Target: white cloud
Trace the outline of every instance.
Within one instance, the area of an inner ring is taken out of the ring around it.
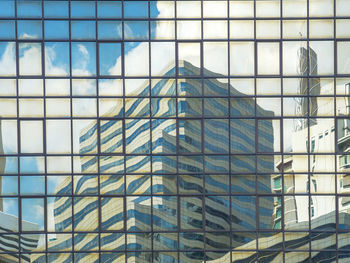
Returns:
[[[24,51],[23,56],[20,56],[19,61],[19,71],[20,75],[41,75],[42,71],[41,58],[41,47],[40,43],[25,43],[21,44],[20,42],[19,46],[20,52],[22,48]]]
[[[68,156],[47,156],[47,172],[50,173],[71,173],[71,158]],[[53,176],[50,178],[54,178],[58,181],[62,180],[62,176]],[[70,135],[68,138],[61,138],[62,135],[60,135],[60,140],[62,139],[64,140],[69,139],[70,141],[71,137]]]
[[[21,151],[21,153],[42,153],[43,151],[43,125],[42,121],[21,121],[20,126]]]
[[[96,96],[96,80],[92,79],[73,79],[72,82],[72,95],[75,96]]]
[[[131,39],[133,36],[133,32],[131,28],[126,24],[128,23],[124,23],[124,38],[127,39]],[[123,28],[122,24],[119,24],[117,27],[118,36],[120,36],[120,38],[123,34]]]
[[[43,206],[38,204],[39,205],[35,205],[33,208],[35,211],[35,217],[36,219],[41,221],[42,219],[43,221],[44,215],[44,208]]]
[[[22,33],[24,34],[21,34],[19,38],[22,39],[38,39],[38,36],[36,35],[31,35],[26,33]]]
[[[2,54],[0,62],[0,75],[5,76],[12,76],[16,74],[16,70],[15,51],[15,43],[11,42],[12,43],[8,43],[3,54]]]
[[[201,16],[201,2],[199,1],[178,1],[176,6],[177,8],[177,17],[180,18],[200,18]],[[157,6],[158,7],[165,7],[163,8],[157,8],[161,11],[160,12],[164,10],[167,3],[161,3],[161,1],[158,1]]]
[[[204,17],[208,17],[225,18],[227,15],[227,1],[204,1],[203,4],[203,13]]]
[[[71,131],[70,120],[46,120],[46,138],[47,142],[46,146],[48,154],[49,153],[53,153],[58,154],[56,153],[64,154],[69,153],[71,148],[71,135],[70,137]],[[60,143],[57,143],[57,138],[60,138]]]
[[[20,96],[43,96],[43,80],[41,79],[19,79],[18,83],[19,93]]]
[[[3,203],[3,208],[5,213],[8,213],[13,214],[10,212],[12,212],[14,208],[18,207],[18,204],[17,199],[13,198],[6,198]]]
[[[73,68],[72,70],[72,74],[76,76],[89,76],[93,74],[87,69],[88,64],[90,60],[90,56],[89,52],[86,47],[82,44],[78,44],[78,50],[81,55],[79,58],[79,68]]]
[[[216,73],[227,74],[228,64],[228,47],[227,43],[217,42],[204,43],[203,49],[204,67]],[[161,76],[168,65],[174,65],[175,57],[175,48],[174,41],[158,43],[153,41],[151,44],[151,72],[153,76]],[[149,48],[148,43],[142,43],[127,53],[125,57],[125,71],[127,76],[148,75],[149,63]],[[179,57],[180,60],[187,60],[195,66],[200,67],[200,48],[199,43],[182,43],[178,45]],[[233,57],[231,53],[230,63],[235,65],[247,60],[247,55],[250,61],[243,65],[246,69],[244,72],[250,71],[250,68],[254,68],[254,56],[249,56],[251,53],[249,49],[244,52],[240,52]],[[177,13],[178,17],[196,16],[194,10],[198,9],[198,3],[190,1],[188,2],[182,2],[177,7]],[[227,6],[218,1],[218,9],[213,8],[214,3],[207,3],[205,6],[205,15],[208,17],[219,17],[227,14]],[[269,50],[261,56],[263,63],[259,63],[262,69],[271,69],[271,64],[275,70],[278,66],[279,59],[271,59],[276,57],[274,52]],[[167,24],[162,21],[157,23],[155,34],[155,38],[164,39],[164,32],[174,32],[174,24],[170,22]],[[173,4],[166,1],[158,1],[157,6],[159,13],[159,17],[172,17]],[[196,36],[199,30],[195,27],[190,27],[186,26],[184,29],[186,36]],[[122,65],[121,56],[109,71],[112,74],[117,74]],[[130,94],[141,87],[134,86],[126,87],[126,94]],[[290,57],[297,57],[297,54],[288,54],[285,58],[288,62]],[[242,6],[241,9],[245,10],[248,6]],[[189,7],[191,7],[191,12],[188,14]],[[238,74],[240,72],[230,72]],[[167,34],[172,35],[172,33]]]
[[[46,75],[57,76],[63,76],[68,75],[69,72],[68,72],[63,68],[56,65],[54,65],[53,61],[54,61],[56,57],[56,53],[54,49],[54,47],[45,47],[45,73]]]
[[[79,52],[87,59],[89,59],[89,53],[87,49],[84,45],[80,44],[79,43],[78,48]]]
[[[99,95],[102,96],[119,96],[123,95],[123,80],[121,79],[106,79],[108,80],[99,81]]]

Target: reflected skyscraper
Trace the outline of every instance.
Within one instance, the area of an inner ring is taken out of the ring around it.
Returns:
[[[345,97],[337,101],[339,109],[346,114],[338,114],[337,123],[331,118],[317,118],[322,111],[321,116],[334,112],[334,105],[318,96],[328,87],[321,85],[320,78],[311,78],[307,84],[307,67],[308,63],[311,69],[309,74],[313,76],[317,75],[317,55],[312,49],[308,52],[305,48],[300,48],[299,53],[301,78],[299,93],[304,96],[313,95],[313,97],[304,97],[300,99],[295,112],[300,117],[291,137],[291,150],[276,162],[277,169],[281,174],[272,175],[272,191],[279,195],[275,197],[273,219],[273,228],[277,230],[283,229],[283,233],[275,232],[270,236],[260,236],[255,240],[238,247],[223,257],[209,262],[215,263],[224,262],[233,262],[237,263],[256,262],[348,262],[348,254],[344,251],[349,249],[350,243],[349,235],[350,223],[349,208],[350,200],[348,196],[350,159],[348,154],[350,145],[350,116],[349,105],[350,84],[345,85]],[[328,153],[334,153],[336,145],[340,153],[337,157]],[[333,195],[337,191],[345,195],[337,198]],[[337,228],[339,232],[336,240],[335,233]],[[257,246],[260,252],[253,251]],[[337,125],[337,136],[335,132],[335,125]],[[337,249],[345,252],[334,252]],[[286,251],[281,252],[283,246]],[[314,250],[309,253],[309,249]]]
[[[272,227],[273,197],[249,195],[258,188],[260,193],[271,194],[271,178],[268,173],[259,175],[259,179],[255,179],[256,165],[263,171],[274,171],[274,160],[272,155],[263,155],[256,159],[256,145],[261,152],[272,152],[274,143],[272,121],[268,118],[260,120],[257,126],[254,119],[244,119],[239,117],[254,114],[255,109],[266,116],[273,116],[273,112],[268,112],[256,105],[252,97],[229,101],[227,97],[230,92],[236,96],[245,96],[229,85],[220,82],[216,79],[207,79],[202,84],[202,79],[185,77],[200,74],[200,69],[184,61],[179,61],[179,73],[184,76],[176,82],[169,77],[176,70],[172,68],[151,88],[146,85],[140,88],[139,98],[126,98],[124,102],[111,109],[99,122],[93,122],[80,133],[81,176],[75,176],[74,197],[56,197],[54,208],[55,232],[71,231],[96,232],[99,224],[101,233],[100,242],[101,250],[120,252],[108,254],[110,262],[120,262],[126,257],[132,262],[150,262],[153,256],[154,262],[178,262],[177,254],[169,252],[180,250],[180,261],[185,262],[201,262],[205,259],[213,260],[222,256],[230,249],[231,240],[234,247],[242,245],[256,238],[255,230],[257,220],[260,228],[268,229]],[[84,245],[92,251],[98,248],[97,241],[98,235],[81,233],[74,236],[75,249]],[[49,249],[58,252],[65,248],[69,250],[73,244],[68,235],[49,242]],[[49,254],[50,262],[60,262],[70,260],[71,254]],[[99,255],[92,253],[77,253],[76,257],[92,260]],[[65,181],[56,190],[58,194],[64,195],[69,183]],[[97,192],[106,197],[78,197]],[[33,254],[33,262],[43,262],[44,258]],[[212,97],[208,99],[195,98],[203,93]],[[238,231],[230,238],[230,228]],[[150,100],[148,96],[150,91],[154,97]],[[150,120],[138,119],[150,116]],[[203,252],[204,245],[209,252]],[[95,175],[99,173],[99,182]],[[99,157],[94,153],[101,152]]]
[[[299,84],[299,94],[303,96],[299,100],[299,104],[296,110],[297,114],[304,117],[309,116],[317,116],[318,109],[317,96],[320,95],[320,81],[317,70],[318,66],[317,63],[317,55],[315,51],[311,48],[307,48],[301,47],[298,52],[299,60],[299,73],[301,77]],[[298,125],[298,129],[305,129],[309,125],[311,126],[317,123],[316,119],[311,119],[308,124],[305,119],[300,123]]]
[[[288,155],[284,155],[283,160],[277,162],[277,169],[283,174],[274,176],[273,181],[273,191],[279,194],[284,193],[284,196],[275,198],[274,225],[274,229],[280,229],[282,215],[284,219],[284,227],[287,229],[296,223],[305,222],[318,217],[335,211],[335,202],[334,198],[327,198],[323,196],[312,195],[309,200],[308,196],[296,196],[295,193],[333,193],[336,184],[335,173],[335,161],[330,161],[330,155],[319,155],[318,153],[334,152],[335,148],[335,124],[333,119],[323,119],[317,118],[320,111],[328,113],[334,111],[333,104],[327,101],[320,99],[321,86],[319,77],[317,77],[317,53],[311,48],[306,49],[302,47],[298,50],[299,60],[299,69],[301,77],[299,83],[299,92],[302,97],[298,101],[295,112],[300,118],[295,120],[296,124],[291,137],[291,150]],[[299,153],[308,153],[313,154],[309,157]],[[308,76],[315,76],[312,78],[305,78]],[[282,213],[282,204],[283,203],[284,210]],[[325,176],[324,172],[330,173]]]

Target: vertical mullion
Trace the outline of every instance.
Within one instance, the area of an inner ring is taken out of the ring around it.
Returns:
[[[69,0],[68,3],[68,7],[69,29],[69,71],[70,69],[69,78],[70,76],[69,82],[70,88],[69,86],[70,92],[69,96],[70,98],[70,110],[71,132],[71,180],[72,190],[71,194],[72,216],[72,234],[71,232],[72,238],[72,258],[71,258],[73,263],[75,262],[75,251],[74,246],[75,248],[74,235],[75,230],[74,227],[75,217],[74,210],[75,212],[74,205],[75,202],[74,197],[74,172],[75,174],[74,167],[74,143],[72,137],[73,139],[74,129],[73,113],[72,82],[72,54],[71,23],[71,1]]]
[[[150,140],[149,158],[150,166],[150,173],[149,177],[150,183],[150,188],[151,186],[150,193],[151,193],[150,200],[151,208],[150,206],[151,226],[151,236],[150,234],[151,242],[151,262],[155,261],[154,260],[154,239],[153,218],[153,148],[152,139],[153,141],[152,132],[153,127],[152,124],[152,106],[151,85],[152,81],[151,74],[151,62],[152,64],[151,57],[151,24],[150,20],[151,16],[151,0],[148,0],[148,21],[147,19],[148,27],[148,51],[149,55],[148,60],[149,58],[148,69],[148,79],[149,105],[149,118]]]
[[[128,255],[127,250],[127,245],[128,245],[127,241],[128,235],[127,237],[128,232],[127,227],[127,208],[128,202],[126,194],[127,187],[126,186],[126,157],[127,159],[126,152],[126,141],[125,137],[126,133],[125,110],[125,96],[126,92],[125,85],[125,36],[124,38],[125,32],[125,20],[124,13],[125,1],[123,0],[121,1],[122,7],[121,5],[122,11],[122,35],[121,52],[122,66],[121,64],[122,86],[123,90],[122,95],[123,105],[123,109],[122,132],[123,148],[124,170],[123,177],[124,181],[124,194],[123,199],[124,213],[123,218],[124,224],[123,222],[124,232],[124,240],[125,244],[124,249],[124,257],[125,263],[127,263],[127,259]]]
[[[175,85],[175,89],[176,111],[176,120],[175,118],[176,126],[176,135],[175,133],[176,139],[176,177],[175,175],[176,181],[177,206],[177,261],[180,262],[180,240],[181,220],[181,198],[179,188],[179,177],[180,179],[179,172],[179,129],[178,106],[178,89],[179,71],[178,66],[179,68],[178,57],[178,50],[177,27],[177,0],[174,0],[174,26],[175,48],[175,81],[174,79]]]
[[[44,164],[45,187],[44,210],[44,229],[45,247],[45,251],[49,250],[48,249],[48,233],[47,235],[48,229],[47,230],[48,224],[48,216],[47,218],[48,213],[47,206],[48,208],[47,191],[47,156],[46,137],[47,139],[46,132],[46,125],[47,121],[46,116],[46,89],[45,78],[46,74],[45,67],[45,56],[46,58],[45,51],[46,47],[45,46],[45,33],[44,26],[45,28],[44,17],[44,0],[41,0],[42,18],[41,20],[42,24],[42,31],[41,54],[41,60],[43,83],[43,108],[44,112],[43,127],[43,137],[44,135],[43,142]],[[45,255],[46,261],[48,261],[48,255],[46,252]]]
[[[205,189],[206,183],[206,175],[207,177],[205,166],[205,160],[206,158],[205,153],[204,128],[205,123],[204,112],[204,92],[205,94],[204,85],[204,48],[204,42],[203,38],[204,32],[203,33],[204,28],[203,26],[204,20],[204,15],[203,8],[204,2],[205,1],[201,0],[201,29],[200,52],[200,67],[201,89],[201,105],[202,109],[201,116],[201,122],[200,120],[201,126],[201,147],[202,169],[202,174],[203,186]],[[207,244],[206,235],[207,228],[206,225],[206,198],[207,196],[204,188],[202,195],[202,221],[203,241],[204,239],[203,246],[204,251],[203,255],[206,255],[206,248],[207,250],[206,242]],[[203,261],[206,262],[206,258],[204,256]]]
[[[97,158],[96,158],[98,174],[97,175],[97,181],[98,205],[99,203],[98,210],[98,254],[101,259],[101,237],[102,227],[101,229],[102,223],[102,207],[100,185],[101,187],[101,171],[100,167],[101,151],[101,144],[100,140],[101,136],[100,121],[101,121],[99,108],[99,101],[100,103],[99,94],[99,89],[100,67],[99,50],[98,31],[98,2],[99,1],[95,0],[95,34],[96,66],[96,77],[97,75],[96,84],[96,111],[97,117],[96,115],[97,135]]]
[[[257,18],[257,9],[256,11],[257,0],[254,0],[254,7],[253,5],[254,11],[254,98],[254,106],[255,138],[255,153],[254,157],[255,172],[254,170],[255,178],[255,193],[254,193],[256,205],[255,203],[255,212],[256,222],[255,226],[256,236],[256,260],[259,260],[260,257],[259,252],[259,236],[260,232],[259,225],[259,196],[257,195],[258,191],[258,173],[257,169],[258,165],[257,158],[258,158],[257,154],[258,144],[258,131],[257,108],[256,100],[257,88],[257,80],[256,80],[258,72],[258,51],[257,30],[256,31],[257,22],[256,24]]]
[[[285,186],[284,177],[285,173],[284,160],[284,139],[283,134],[284,124],[283,126],[284,119],[283,96],[284,95],[283,90],[283,51],[284,47],[283,36],[283,0],[280,0],[280,29],[279,27],[280,33],[280,41],[279,52],[280,66],[279,77],[281,85],[280,90],[281,90],[280,97],[281,116],[279,120],[280,121],[279,125],[280,131],[280,141],[281,163],[281,183],[282,187],[280,195],[276,200],[280,199],[281,207],[281,215],[280,224],[281,224],[280,228],[282,232],[282,254],[283,258],[282,259],[285,263],[285,249],[286,251],[285,244],[285,210],[284,203],[285,197],[284,192]]]
[[[228,198],[229,202],[229,218],[231,218],[232,212],[232,184],[231,157],[232,159],[231,152],[231,83],[230,54],[230,0],[227,0],[227,53],[227,61],[228,65],[227,74],[227,82],[228,82],[227,86],[228,114],[228,155],[229,153],[228,160],[228,168],[229,188],[229,194]],[[229,249],[229,254],[230,252],[229,259],[231,263],[233,258],[232,255],[233,245],[232,238],[232,223],[230,219],[229,224],[229,242],[230,240]]]
[[[16,107],[17,115],[16,113],[17,127],[17,180],[18,184],[17,191],[18,213],[18,260],[21,261],[21,255],[22,249],[21,245],[22,223],[21,225],[22,219],[22,200],[20,194],[20,175],[21,165],[20,161],[21,147],[21,139],[20,124],[21,124],[19,116],[19,86],[18,88],[19,82],[19,53],[18,30],[18,23],[17,0],[15,0],[14,2],[15,20],[15,41],[16,39],[15,45],[16,53],[15,51],[16,57]]]
[[[311,192],[311,186],[310,163],[310,109],[310,45],[309,41],[310,35],[309,28],[310,30],[310,4],[309,0],[307,0],[307,41],[307,49],[306,56],[307,64],[306,68],[307,68],[306,74],[307,86],[307,96],[306,94],[307,102],[307,110],[306,123],[308,143],[307,146],[307,162],[308,160],[307,167],[307,171],[308,182],[307,180],[308,188],[308,193],[307,191],[308,199],[308,229],[309,245],[308,243],[309,261],[311,263],[312,261],[312,256],[311,245],[312,241],[311,236],[311,228],[312,210],[311,203],[312,199]],[[302,121],[305,123],[305,120]]]
[[[333,115],[334,123],[334,157],[335,165],[334,163],[335,181],[334,189],[335,199],[335,217],[336,222],[335,229],[336,242],[335,240],[336,258],[336,262],[339,262],[339,240],[338,242],[339,234],[339,204],[338,199],[339,201],[338,190],[338,178],[342,177],[338,175],[338,158],[336,153],[338,152],[338,131],[337,133],[338,125],[338,120],[336,116],[337,114],[337,99],[336,95],[337,91],[335,87],[336,87],[337,79],[336,77],[338,69],[337,68],[337,43],[336,36],[337,38],[336,21],[337,23],[336,15],[337,17],[336,7],[337,1],[333,0],[333,24],[334,56],[333,89],[334,95],[333,93],[334,105],[333,111],[334,117]],[[330,139],[332,136],[332,130],[331,132],[332,126],[329,132]]]

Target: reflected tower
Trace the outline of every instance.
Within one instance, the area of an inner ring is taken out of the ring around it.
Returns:
[[[301,77],[299,84],[299,93],[302,97],[299,101],[296,111],[297,115],[304,117],[311,116],[316,116],[318,111],[317,97],[316,96],[320,95],[320,80],[317,76],[317,54],[313,49],[309,47],[308,49],[301,47],[298,52],[299,60],[299,73]],[[297,129],[303,129],[307,127],[307,119],[303,119],[297,126]],[[310,126],[316,124],[316,119],[310,119]]]
[[[272,119],[258,120],[241,118],[248,115],[254,116],[255,109],[264,115],[273,117],[273,113],[257,106],[252,98],[227,101],[229,91],[236,96],[244,95],[229,85],[213,78],[206,80],[186,76],[200,76],[200,69],[185,61],[179,61],[179,72],[183,77],[176,80],[169,78],[176,70],[172,67],[167,69],[163,79],[159,80],[152,88],[146,84],[139,89],[139,98],[125,98],[125,104],[120,103],[103,116],[99,122],[94,121],[80,132],[80,157],[82,175],[75,175],[74,196],[100,192],[104,196],[100,201],[94,197],[74,198],[56,197],[54,206],[55,226],[56,232],[74,231],[96,231],[100,217],[101,230],[107,232],[100,237],[101,247],[116,250],[145,251],[141,252],[115,253],[109,260],[116,263],[126,259],[131,262],[178,262],[176,253],[165,251],[181,249],[180,258],[182,262],[194,263],[216,259],[224,255],[231,245],[237,247],[256,238],[256,221],[262,229],[268,229],[272,226],[273,200],[271,196],[271,177],[269,172],[274,170],[274,158],[270,155],[256,156],[256,145],[261,152],[272,152],[274,143]],[[79,234],[75,246],[87,243],[92,249],[98,236]],[[67,236],[49,243],[49,249],[72,243]],[[50,254],[50,262],[70,261],[69,254],[64,254],[65,258]],[[70,183],[65,180],[56,190],[58,194],[64,194]],[[84,260],[93,260],[96,254],[83,254]],[[45,257],[33,256],[33,262],[44,262]],[[257,188],[266,195],[257,198],[254,193]],[[102,154],[97,158],[95,154],[98,146]],[[237,233],[230,237],[230,229],[236,229]],[[201,94],[212,96],[202,101]],[[147,96],[150,92],[156,97],[150,100]],[[99,173],[100,180],[98,185],[95,173]],[[229,113],[237,118],[228,120]],[[257,174],[257,168],[267,172]],[[204,69],[206,75],[215,74]],[[72,218],[72,200],[74,212],[74,222]],[[152,116],[152,119],[139,118]],[[120,231],[117,234],[109,231]],[[176,93],[177,99],[172,98]]]
[[[296,125],[291,137],[291,152],[284,156],[284,160],[277,163],[277,169],[282,173],[273,177],[273,192],[280,194],[283,192],[287,194],[284,198],[280,197],[275,198],[274,224],[274,228],[280,229],[283,217],[285,230],[291,227],[297,223],[309,221],[309,213],[311,219],[319,217],[331,212],[335,209],[335,204],[330,200],[325,200],[317,196],[313,196],[308,200],[293,194],[303,192],[310,192],[314,193],[321,192],[334,192],[333,188],[335,178],[333,174],[326,177],[316,173],[319,171],[332,173],[334,170],[334,162],[329,162],[328,156],[321,155],[317,155],[318,152],[325,152],[334,151],[335,129],[333,120],[327,119],[317,119],[317,116],[322,115],[321,110],[332,112],[332,104],[326,104],[322,101],[318,101],[321,90],[320,78],[316,76],[318,75],[317,54],[313,49],[301,47],[298,51],[300,76],[299,91],[300,98],[295,109],[296,115],[301,117],[299,119],[295,119]],[[295,153],[307,153],[314,154],[309,160],[303,156],[293,154]],[[282,213],[282,203],[285,207]]]

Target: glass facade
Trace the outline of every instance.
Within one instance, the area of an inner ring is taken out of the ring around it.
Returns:
[[[0,263],[80,262],[164,263],[327,262],[350,262],[350,0],[192,0],[99,1],[1,0],[0,5]]]

